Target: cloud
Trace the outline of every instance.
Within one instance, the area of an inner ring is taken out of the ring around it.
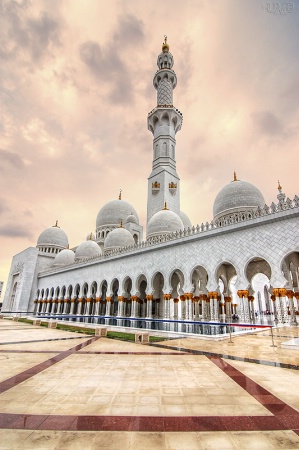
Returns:
[[[9,209],[7,205],[6,204],[6,200],[4,198],[0,198],[0,215],[1,215],[5,212],[9,211]]]
[[[115,43],[122,46],[131,45],[139,46],[143,42],[144,38],[144,26],[143,22],[139,19],[132,15],[129,14],[125,16],[122,16],[117,28],[117,30],[114,35],[113,39]]]
[[[44,11],[41,11],[37,17],[32,17],[30,9],[31,3],[26,1],[20,4],[13,2],[9,2],[6,8],[2,7],[2,13],[0,16],[0,24],[1,34],[0,57],[5,60],[11,60],[16,59],[20,60],[20,54],[23,50],[27,50],[32,60],[37,61],[43,58],[48,54],[51,47],[60,46],[60,38],[61,24],[57,18],[52,17]]]
[[[129,72],[128,67],[130,60],[126,57],[127,64],[124,60],[123,54],[126,47],[134,45],[137,47],[141,45],[144,39],[143,22],[132,15],[129,14],[121,17],[116,27],[117,31],[113,33],[111,38],[105,45],[101,45],[96,41],[89,40],[81,44],[79,48],[80,58],[94,76],[110,86],[110,92],[107,96],[111,102],[125,105],[134,100],[134,93],[131,80],[132,76]]]
[[[5,161],[6,161],[10,164],[16,168],[21,169],[25,166],[25,164],[23,160],[17,153],[8,151],[6,150],[0,149],[0,158]]]
[[[114,102],[120,104],[124,104],[133,99],[133,94],[131,80],[126,67],[116,50],[110,45],[107,47],[101,47],[97,42],[91,41],[87,41],[82,44],[79,50],[81,59],[85,64],[93,75],[111,87],[111,91],[109,95],[109,99]]]
[[[25,238],[32,239],[33,236],[31,230],[28,225],[28,229],[25,225],[13,223],[7,223],[5,224],[0,226],[0,236],[6,237],[10,237]]]
[[[275,114],[274,114],[270,111],[261,111],[263,112],[254,113],[253,116],[253,120],[256,127],[257,127],[261,134],[269,135],[271,136],[276,135],[280,135],[284,134],[284,128],[282,123]]]

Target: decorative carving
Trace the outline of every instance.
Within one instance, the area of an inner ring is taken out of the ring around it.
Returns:
[[[156,181],[152,183],[152,189],[160,189],[160,183]]]
[[[171,182],[169,184],[169,188],[172,189],[176,189],[177,187],[177,183]]]

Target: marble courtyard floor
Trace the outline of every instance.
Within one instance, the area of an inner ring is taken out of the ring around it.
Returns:
[[[233,337],[233,345],[227,341],[211,341],[187,338],[165,341],[157,344],[143,345],[35,326],[9,320],[0,320],[0,449],[133,449],[137,450],[172,449],[186,450],[195,449],[299,449],[299,350],[282,349],[281,344],[299,336],[299,327],[285,327],[273,330],[276,347],[272,347],[269,331]]]

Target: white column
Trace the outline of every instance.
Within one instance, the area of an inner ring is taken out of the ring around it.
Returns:
[[[106,314],[104,315],[109,316],[111,315],[111,303],[112,297],[106,297]]]
[[[165,294],[163,295],[164,301],[164,318],[168,319],[169,317],[170,319],[170,308],[169,301],[170,303],[171,294]]]

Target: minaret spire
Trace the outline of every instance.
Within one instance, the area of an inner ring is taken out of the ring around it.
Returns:
[[[165,34],[162,46],[162,52],[158,55],[157,62],[158,70],[155,74],[153,80],[153,84],[157,92],[157,105],[148,115],[148,129],[153,133],[153,162],[152,171],[149,178],[148,189],[147,223],[154,214],[162,209],[165,201],[171,210],[179,215],[180,213],[180,180],[176,170],[176,162],[175,155],[176,141],[175,137],[177,132],[181,129],[183,119],[182,114],[173,104],[173,91],[177,83],[177,78],[175,73],[172,68],[175,60],[169,50],[170,48]]]

